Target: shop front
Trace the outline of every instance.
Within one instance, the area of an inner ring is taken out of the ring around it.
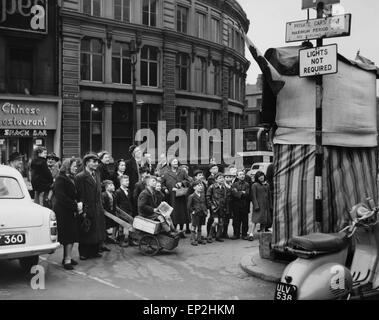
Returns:
[[[8,162],[10,154],[14,152],[18,152],[24,156],[24,159],[27,163],[33,156],[33,150],[39,146],[43,146],[47,148],[48,152],[55,152],[58,156],[60,153],[60,117],[61,101],[57,98],[46,99],[28,98],[4,98],[0,97],[0,164],[4,164]]]

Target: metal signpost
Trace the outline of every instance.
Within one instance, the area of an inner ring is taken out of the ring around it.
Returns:
[[[300,70],[299,77],[315,77],[316,83],[316,115],[315,138],[316,142],[315,187],[314,194],[315,200],[316,226],[316,231],[322,231],[322,214],[323,210],[322,203],[322,179],[323,159],[322,136],[322,111],[323,89],[323,75],[338,72],[337,55],[337,44],[331,45],[323,46],[323,38],[350,36],[351,20],[351,14],[323,18],[323,15],[325,6],[340,3],[340,0],[302,0],[302,9],[307,9],[316,8],[317,12],[317,19],[309,19],[309,11],[308,14],[308,20],[287,23],[286,32],[286,42],[303,41],[313,39],[317,39],[317,44],[315,48],[305,49],[299,51]]]

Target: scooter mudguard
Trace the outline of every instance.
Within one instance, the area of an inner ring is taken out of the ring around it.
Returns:
[[[308,259],[298,258],[287,266],[283,273],[281,282],[297,287],[297,300],[330,300],[345,296],[351,291],[352,285],[352,279],[350,271],[344,266],[347,254],[347,250],[345,249],[340,252],[332,254],[319,256],[312,259]]]

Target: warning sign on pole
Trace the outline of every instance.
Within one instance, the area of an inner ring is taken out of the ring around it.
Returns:
[[[306,49],[299,50],[299,58],[300,64],[299,77],[307,77],[321,75],[332,74],[338,72],[337,59],[337,44],[330,45]]]

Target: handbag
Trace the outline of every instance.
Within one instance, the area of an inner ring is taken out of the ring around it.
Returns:
[[[91,227],[91,220],[85,216],[79,216],[81,217],[80,220],[81,218],[80,224],[80,228],[83,232],[88,233]]]
[[[175,191],[175,196],[178,197],[184,196],[187,195],[188,191],[189,188],[183,187],[184,188],[180,188]]]

